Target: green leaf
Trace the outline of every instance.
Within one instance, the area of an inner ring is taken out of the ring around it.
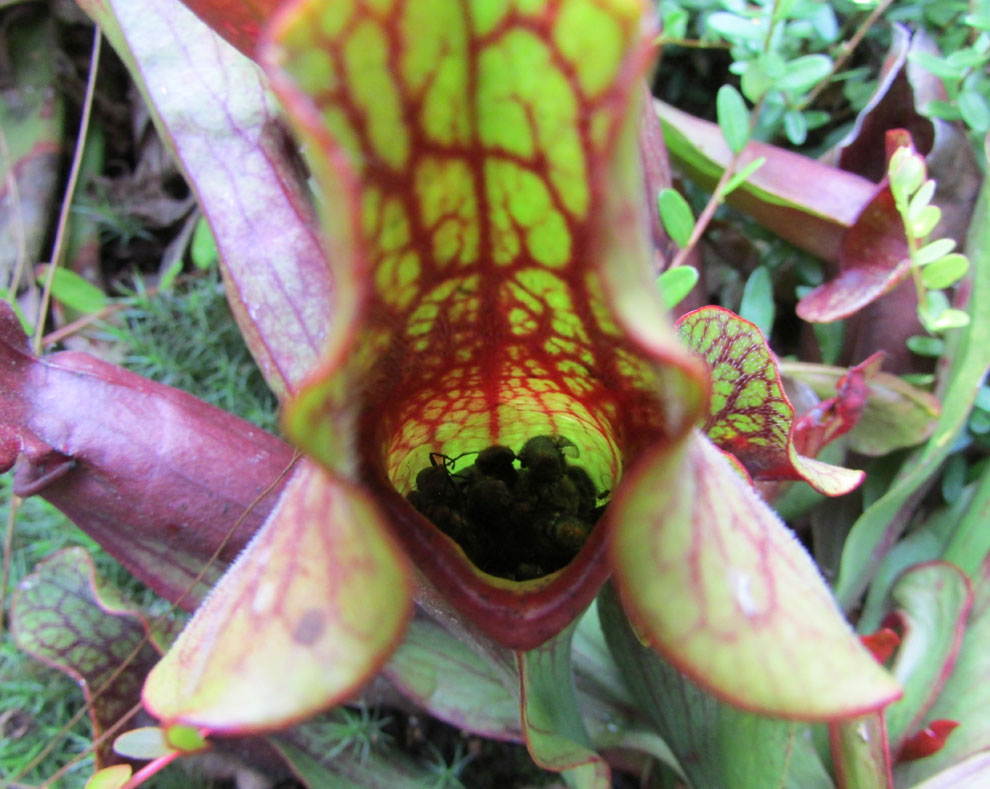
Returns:
[[[740,307],[740,316],[754,323],[762,332],[765,337],[769,337],[771,333],[775,314],[775,307],[771,274],[768,267],[761,265],[756,268],[748,278],[744,287]]]
[[[723,196],[726,196],[742,185],[757,171],[766,163],[767,158],[762,156],[750,162],[740,169],[729,178],[723,190]]]
[[[787,63],[785,75],[773,83],[775,88],[786,92],[797,93],[802,93],[810,89],[830,74],[832,69],[832,59],[826,55],[820,54],[813,54],[800,57]]]
[[[737,709],[720,702],[642,644],[627,620],[613,587],[608,583],[599,597],[598,612],[609,647],[632,696],[676,755],[690,785],[707,789],[736,789],[740,787],[779,787],[783,789],[832,789],[833,784],[812,745],[807,728],[796,723],[764,717]]]
[[[101,289],[73,271],[60,267],[54,270],[52,285],[52,294],[55,299],[68,308],[85,315],[89,315],[98,312],[106,306],[109,300],[105,292]],[[47,277],[48,265],[39,268],[38,282],[43,283]]]
[[[896,198],[905,200],[915,193],[921,186],[925,179],[925,168],[924,161],[909,147],[899,147],[891,156],[888,166],[888,173],[890,181],[890,187]]]
[[[147,677],[143,697],[147,708],[164,721],[226,732],[248,732],[276,728],[345,700],[377,670],[397,643],[410,612],[406,560],[386,537],[378,509],[364,493],[306,462],[298,467],[268,520],[195,614],[164,658]],[[351,568],[345,575],[329,572],[332,567]]]
[[[209,747],[209,743],[196,728],[179,725],[174,725],[167,728],[164,732],[166,742],[174,749],[186,753],[201,751]]]
[[[917,335],[909,337],[906,341],[906,345],[909,350],[918,355],[935,358],[940,357],[944,351],[945,345],[944,341],[940,338],[926,335]]]
[[[123,606],[117,594],[96,579],[92,560],[83,548],[69,548],[55,554],[42,562],[17,590],[12,603],[11,630],[18,647],[79,682],[89,703],[95,735],[100,735],[139,701],[140,683],[159,656],[146,641],[147,623],[138,613]],[[109,739],[97,751],[98,765],[112,759]],[[118,675],[117,670],[128,657],[130,661]]]
[[[158,286],[160,291],[167,291],[172,287],[175,281],[181,273],[183,268],[182,258],[178,258],[168,267],[159,280]]]
[[[130,730],[119,736],[114,741],[114,750],[119,754],[128,758],[138,760],[152,760],[172,753],[176,750],[167,742],[164,730],[156,726],[148,726]]]
[[[941,211],[937,206],[929,205],[920,210],[915,218],[909,221],[910,230],[914,237],[920,239],[924,238],[929,235],[941,219]]]
[[[762,334],[756,326],[725,309],[717,307],[705,307],[687,314],[677,321],[678,332],[687,345],[707,362],[712,380],[712,395],[703,429],[717,446],[735,456],[756,480],[804,480],[818,491],[830,495],[840,495],[853,489],[863,480],[862,472],[830,465],[800,455],[793,444],[794,410],[781,385],[775,360]]]
[[[716,99],[716,105],[718,124],[729,147],[734,153],[738,154],[745,148],[749,138],[749,114],[743,98],[733,86],[726,84],[719,89]]]
[[[950,253],[955,249],[956,243],[953,239],[943,238],[929,243],[918,250],[915,256],[915,264],[919,266],[924,266],[941,258]]]
[[[887,492],[865,510],[853,526],[844,546],[836,590],[837,597],[844,608],[854,607],[889,546],[894,544],[915,511],[914,496],[938,469],[951,450],[958,435],[964,429],[975,398],[989,367],[986,350],[990,345],[990,311],[985,308],[990,302],[990,223],[974,221],[970,228],[966,251],[972,266],[972,281],[968,305],[971,323],[952,340],[946,355],[951,365],[944,378],[945,390],[942,412],[934,432],[924,447],[910,456]],[[990,186],[985,180],[973,217],[985,217],[990,209]]]
[[[969,620],[953,670],[946,678],[940,693],[924,717],[925,722],[941,719],[957,721],[960,725],[949,737],[941,750],[923,759],[900,764],[894,769],[898,786],[914,787],[973,756],[990,748],[990,680],[986,668],[987,655],[990,651],[990,565],[984,556],[975,560],[976,572],[973,579],[973,603]],[[982,786],[986,783],[978,778],[971,784],[964,775],[958,783],[932,783],[940,789],[950,789],[950,787]],[[985,507],[987,499],[983,497],[982,501]],[[983,519],[983,532],[987,532]]]
[[[932,99],[924,104],[924,111],[931,117],[952,121],[956,121],[961,120],[962,116],[957,103]]]
[[[951,308],[942,312],[932,323],[932,328],[936,331],[946,331],[961,328],[966,326],[970,323],[971,319],[970,315],[966,312],[958,309]]]
[[[919,444],[931,435],[940,411],[938,400],[929,393],[911,386],[897,376],[878,371],[870,379],[866,406],[857,423],[847,435],[848,446],[854,451],[875,458],[903,448]],[[844,368],[783,360],[781,367],[783,373],[811,387],[819,398],[825,399],[834,395],[838,380],[849,371]]]
[[[916,566],[903,574],[891,592],[892,602],[905,623],[903,640],[891,670],[904,689],[904,696],[885,710],[889,742],[892,751],[897,752],[906,737],[919,728],[926,712],[940,692],[945,678],[950,675],[972,602],[972,597],[967,579],[959,569],[947,563],[937,562]]]
[[[434,716],[452,725],[484,736],[502,740],[520,737],[518,686],[518,677],[505,671],[495,662],[472,651],[468,645],[435,622],[417,617],[411,622],[401,643],[383,670],[385,675],[403,694]]]
[[[750,19],[728,12],[716,12],[708,16],[704,22],[707,30],[717,33],[729,41],[741,40],[756,43],[761,43],[765,34],[764,26],[755,19]]]
[[[923,298],[919,304],[919,315],[925,328],[932,332],[936,320],[949,308],[948,298],[945,293],[939,290],[933,290],[925,293]]]
[[[740,88],[743,94],[750,102],[755,103],[772,87],[773,81],[764,67],[761,58],[746,63],[740,77]]]
[[[829,724],[830,740],[833,768],[841,777],[840,786],[861,789],[891,789],[891,753],[886,744],[882,712]]]
[[[952,64],[945,59],[922,51],[912,50],[908,58],[914,61],[933,74],[945,80],[956,80],[961,78],[965,72],[964,68]]]
[[[84,789],[121,789],[131,779],[133,772],[133,768],[128,764],[120,764],[104,768],[96,772],[85,784]]]
[[[990,506],[990,464],[983,468],[977,481],[967,508],[954,522],[954,529],[942,555],[942,559],[955,565],[965,572],[974,582],[978,581],[981,564],[990,551],[990,529],[986,528],[985,514]]]
[[[690,20],[690,16],[686,9],[676,7],[663,12],[662,21],[662,32],[661,41],[673,39],[682,39],[686,37],[688,24]]]
[[[667,232],[671,238],[679,247],[684,248],[690,239],[694,224],[694,218],[690,207],[687,202],[678,191],[672,188],[665,188],[658,194],[658,207],[661,219]]]
[[[784,115],[783,119],[784,129],[789,141],[793,144],[797,146],[803,145],[806,140],[808,128],[804,114],[799,110],[788,110]]]
[[[642,639],[721,701],[764,714],[803,720],[832,719],[882,707],[899,695],[899,688],[849,630],[811,558],[721,452],[699,434],[680,454],[657,453],[641,459],[623,481],[625,496],[611,502],[609,512],[617,526],[612,537],[612,557],[616,581],[631,620],[636,622]]]
[[[577,702],[571,669],[570,652],[576,622],[539,648],[517,654],[522,694],[522,723],[527,745],[535,762],[543,768],[563,773],[569,786],[579,789],[609,789],[611,785],[611,771],[603,758],[592,750]]]
[[[950,253],[926,265],[921,272],[922,283],[929,289],[943,289],[953,285],[965,276],[969,266],[969,261],[964,255],[957,253]]]
[[[990,107],[985,96],[975,90],[967,90],[959,94],[957,101],[963,119],[972,130],[982,133],[990,127]]]
[[[666,270],[658,277],[657,282],[665,305],[668,310],[672,310],[687,296],[697,283],[699,279],[699,272],[695,268],[688,266],[679,266]]]
[[[205,217],[201,216],[197,222],[190,245],[190,258],[195,267],[200,270],[207,270],[217,263],[219,258],[219,253],[214,236]]]
[[[908,205],[907,219],[910,223],[916,220],[930,203],[935,191],[936,185],[934,179],[927,179],[912,197]]]

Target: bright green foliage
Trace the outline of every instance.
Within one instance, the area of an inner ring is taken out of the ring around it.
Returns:
[[[894,202],[904,224],[919,303],[918,313],[921,323],[929,332],[936,333],[966,325],[968,318],[964,312],[949,307],[948,300],[941,290],[952,286],[965,276],[970,265],[964,255],[951,252],[955,245],[950,239],[926,240],[941,218],[941,210],[930,202],[935,193],[935,181],[927,179],[924,158],[909,147],[903,146],[894,151],[888,164],[889,183]]]

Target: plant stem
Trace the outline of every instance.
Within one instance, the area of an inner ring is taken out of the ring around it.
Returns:
[[[843,43],[830,71],[795,108],[800,111],[811,105],[829,83],[831,79],[845,64],[863,38],[881,15],[893,1],[891,0],[881,0],[860,26],[849,40]]]
[[[55,272],[64,254],[69,214],[79,176],[91,114],[96,79],[101,48],[102,35],[99,27],[95,27],[90,62],[90,66],[75,150],[64,197],[60,209],[51,258],[47,272],[38,313],[33,341],[33,348],[36,355],[41,355],[44,326],[51,299],[51,290]]]

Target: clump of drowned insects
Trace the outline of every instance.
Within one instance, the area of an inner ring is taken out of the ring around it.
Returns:
[[[415,489],[408,494],[409,503],[458,544],[476,567],[492,575],[518,581],[535,579],[562,568],[574,558],[604,510],[602,501],[609,491],[599,492],[585,469],[566,460],[577,455],[577,447],[565,437],[541,435],[529,439],[518,453],[506,446],[494,445],[479,451],[472,465],[454,470],[456,463],[471,452],[454,458],[431,452],[430,465],[417,473]]]

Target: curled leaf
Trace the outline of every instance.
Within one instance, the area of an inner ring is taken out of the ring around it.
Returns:
[[[148,709],[167,723],[182,723],[215,731],[240,733],[284,727],[345,699],[377,671],[395,646],[410,613],[410,589],[405,561],[385,534],[377,508],[362,492],[306,462],[294,474],[272,515],[199,609],[167,654],[148,676],[143,696]]]
[[[715,445],[735,456],[754,480],[804,480],[817,490],[828,495],[840,495],[854,489],[863,479],[862,472],[826,464],[799,454],[794,442],[794,410],[782,388],[775,359],[758,327],[723,308],[707,307],[687,314],[678,321],[677,328],[685,342],[706,361],[712,377],[712,399],[703,430]]]
[[[80,685],[88,703],[95,737],[114,724],[138,702],[141,684],[146,673],[159,657],[147,639],[147,623],[136,611],[123,607],[120,601],[102,589],[95,578],[92,560],[82,548],[70,548],[60,552],[41,563],[18,587],[12,602],[11,630],[19,648],[74,678]],[[117,762],[107,740],[97,750],[97,766]]]
[[[610,505],[609,516],[622,521],[611,546],[620,593],[633,622],[667,660],[718,698],[737,707],[773,716],[812,720],[836,719],[883,707],[901,694],[899,687],[852,634],[809,556],[773,513],[727,463],[717,448],[698,435],[676,462],[649,459],[633,469],[622,495]]]

